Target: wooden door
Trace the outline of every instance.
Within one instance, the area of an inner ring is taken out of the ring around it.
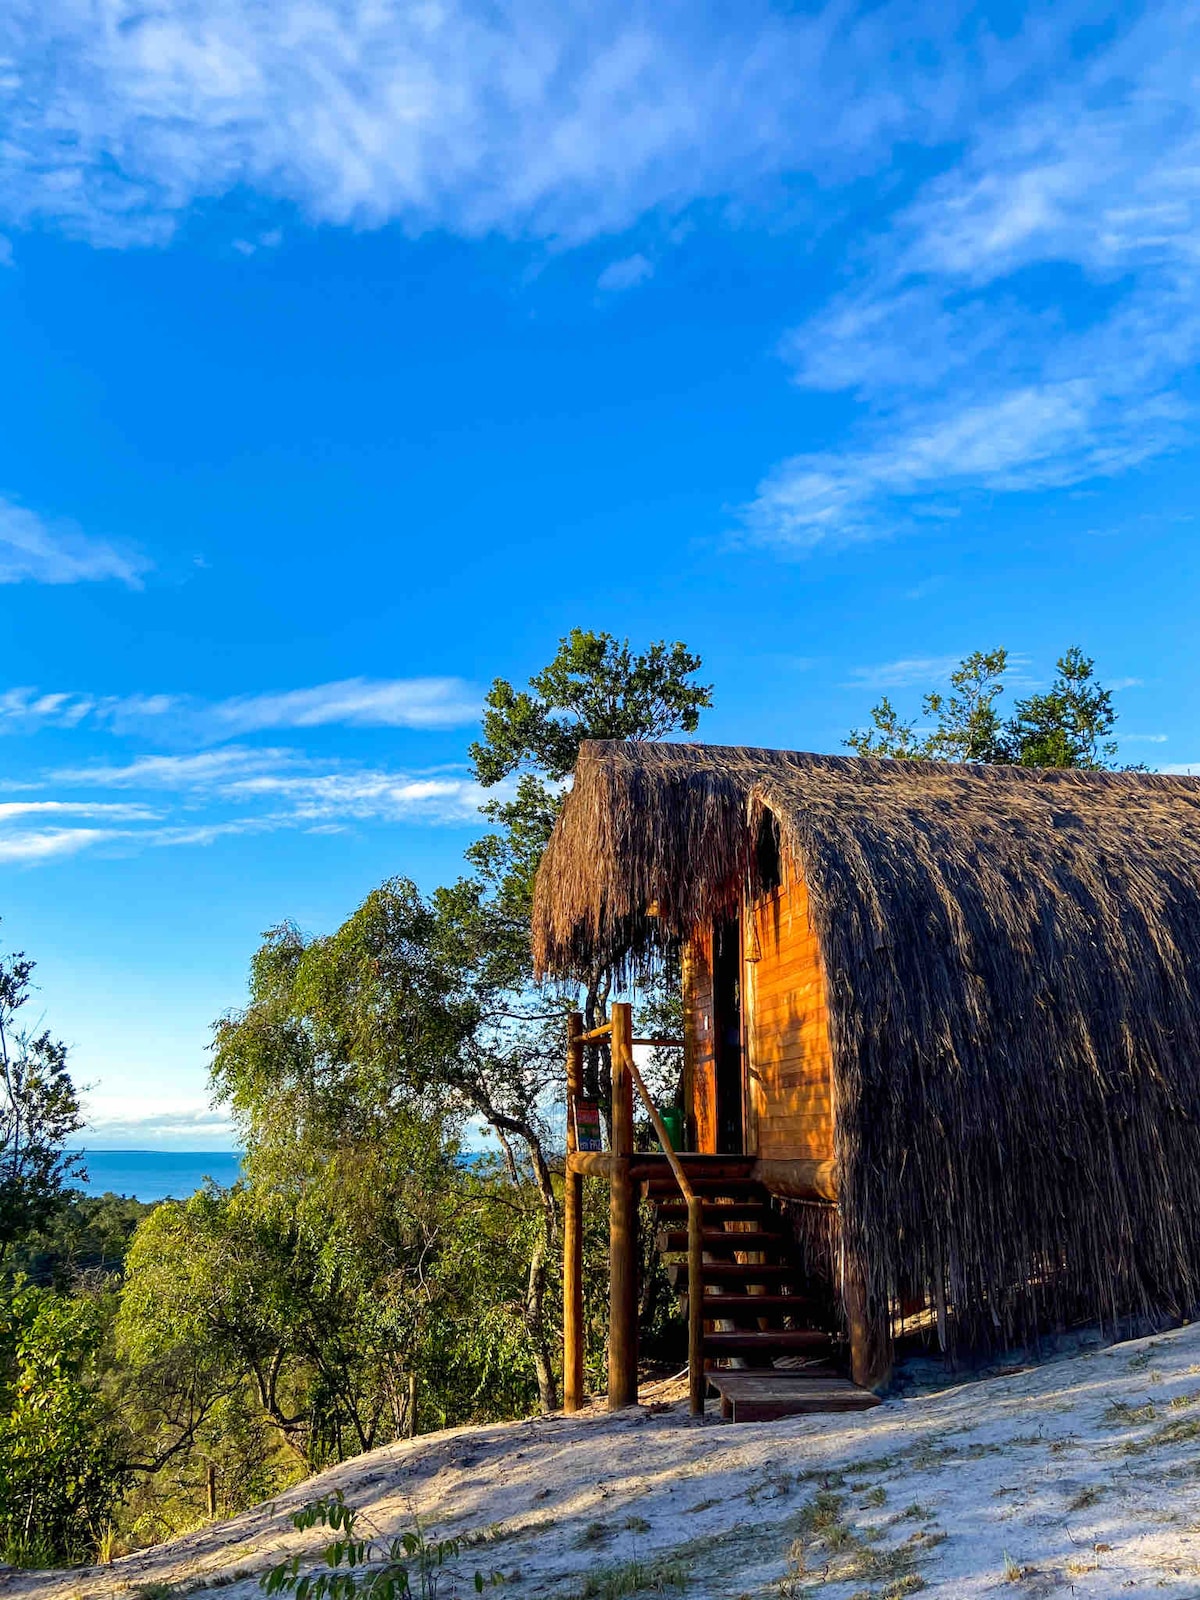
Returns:
[[[718,918],[714,924],[712,938],[713,1043],[716,1106],[716,1152],[722,1154],[743,1154],[745,1149],[745,1109],[743,1027],[743,960],[740,916]]]

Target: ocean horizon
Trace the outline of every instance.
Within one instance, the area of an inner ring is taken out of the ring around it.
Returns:
[[[88,1178],[71,1185],[92,1196],[113,1193],[147,1203],[168,1199],[186,1199],[210,1178],[223,1186],[231,1185],[241,1175],[241,1153],[237,1151],[197,1151],[110,1149],[80,1150]]]

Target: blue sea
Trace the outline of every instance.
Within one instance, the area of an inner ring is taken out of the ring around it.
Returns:
[[[145,1202],[188,1197],[209,1177],[221,1185],[231,1185],[240,1175],[240,1153],[227,1151],[202,1152],[130,1150],[90,1150],[82,1153],[89,1180],[80,1185],[90,1196],[112,1192]]]

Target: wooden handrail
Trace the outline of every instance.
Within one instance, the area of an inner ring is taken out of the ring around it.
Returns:
[[[572,1158],[578,1158],[575,1106],[582,1093],[583,1073],[582,1016],[572,1012],[567,1019],[567,1118],[566,1134],[567,1160],[564,1176],[563,1272],[564,1411],[575,1412],[581,1407],[584,1390],[584,1352],[582,1176],[571,1168]]]
[[[658,1110],[648,1092],[635,1062],[630,1060],[628,1067],[633,1081],[647,1110],[671,1170],[680,1188],[683,1198],[689,1202],[695,1197],[691,1185],[672,1145],[664,1123]]]
[[[630,1042],[636,1046],[663,1048],[683,1048],[685,1042],[681,1039],[663,1038],[633,1038]]]
[[[688,1227],[688,1341],[689,1403],[691,1415],[703,1415],[705,1390],[703,1346],[703,1287],[702,1202],[695,1192],[673,1147],[662,1118],[647,1089],[630,1051],[626,1065],[649,1115],[668,1163],[687,1205]]]
[[[630,1005],[614,1005],[609,1021],[585,1032],[578,1012],[568,1018],[567,1145],[564,1202],[564,1407],[571,1412],[581,1405],[583,1392],[582,1175],[592,1164],[610,1177],[610,1285],[609,1408],[636,1403],[636,1206],[633,1199],[632,1105],[623,1095],[623,1112],[616,1091],[618,1072],[627,1071],[648,1112],[671,1171],[688,1208],[688,1313],[689,1399],[692,1415],[704,1414],[702,1201],[695,1193],[633,1058],[633,1046],[678,1047],[683,1041],[657,1038],[634,1039]],[[612,1038],[614,1088],[610,1152],[578,1152],[573,1110],[583,1088],[583,1045],[607,1038]]]

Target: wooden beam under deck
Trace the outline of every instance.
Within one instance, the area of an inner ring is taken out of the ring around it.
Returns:
[[[833,1202],[837,1196],[832,1161],[771,1159],[767,1160],[727,1155],[702,1155],[682,1151],[680,1157],[689,1175],[698,1178],[739,1178],[759,1182],[772,1193],[782,1197]],[[611,1180],[612,1157],[610,1152],[572,1151],[567,1156],[567,1173]],[[670,1166],[665,1155],[642,1151],[628,1158],[630,1180],[636,1183],[651,1178],[670,1176]]]

